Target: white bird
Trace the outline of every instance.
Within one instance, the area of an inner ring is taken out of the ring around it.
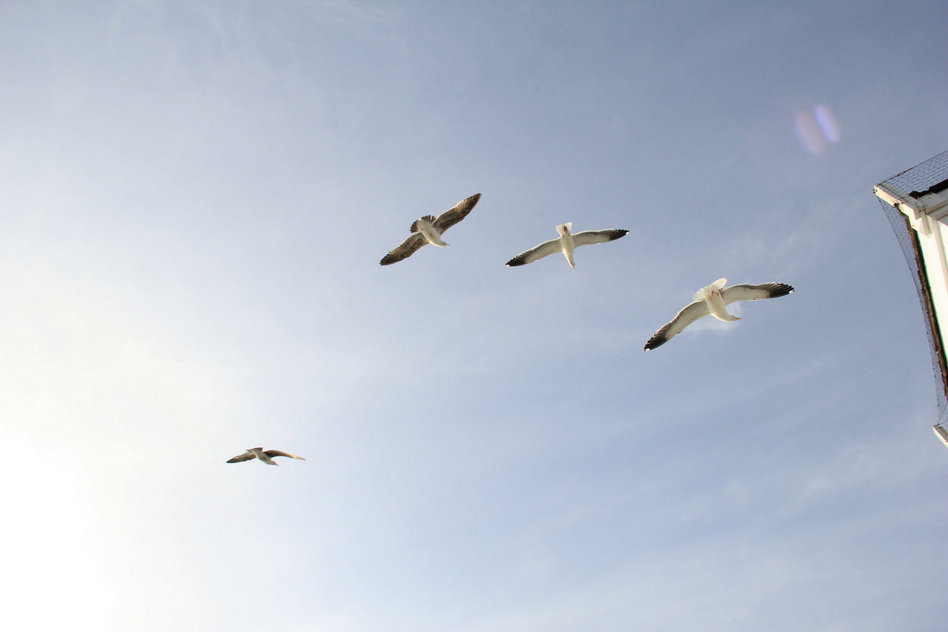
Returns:
[[[528,264],[554,253],[562,252],[570,266],[575,269],[573,254],[575,247],[608,242],[625,236],[629,230],[619,229],[611,229],[596,231],[584,231],[575,234],[571,233],[572,222],[568,222],[555,227],[560,238],[545,242],[531,249],[521,253],[506,263],[507,266],[518,266]]]
[[[441,247],[449,245],[440,237],[446,230],[466,217],[480,199],[481,194],[478,193],[461,201],[452,208],[446,211],[436,218],[432,215],[427,215],[413,222],[410,228],[411,235],[381,259],[380,265],[389,265],[400,261],[410,256],[421,247],[429,243]]]
[[[269,465],[279,465],[271,459],[273,457],[287,457],[300,460],[307,460],[303,457],[274,449],[266,450],[260,447],[246,449],[247,451],[228,460],[227,463],[233,463],[251,460],[256,458]]]
[[[662,345],[697,320],[709,314],[722,321],[735,321],[741,319],[726,312],[726,305],[739,301],[754,300],[784,296],[793,292],[794,288],[787,284],[772,282],[758,285],[740,284],[725,288],[726,278],[722,278],[694,293],[693,302],[680,311],[672,321],[666,324],[649,339],[644,348],[647,351]]]

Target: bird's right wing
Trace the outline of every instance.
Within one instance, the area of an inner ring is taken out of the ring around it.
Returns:
[[[250,460],[256,458],[253,452],[247,451],[228,460],[227,463],[235,463]]]
[[[507,266],[518,266],[527,264],[535,261],[554,253],[562,251],[559,239],[545,242],[533,248],[519,254],[506,263]]]
[[[380,260],[380,265],[389,265],[403,260],[410,256],[428,242],[422,233],[416,232],[411,235],[407,238],[398,246],[392,250],[384,257]]]
[[[691,303],[679,312],[672,321],[666,324],[661,328],[649,339],[644,348],[647,351],[662,345],[695,321],[709,314],[709,309],[706,301],[701,300]]]

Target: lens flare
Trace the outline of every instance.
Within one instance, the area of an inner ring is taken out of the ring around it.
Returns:
[[[824,136],[830,143],[834,143],[838,142],[840,137],[838,124],[836,118],[830,108],[823,105],[818,105],[814,110],[814,116]]]
[[[795,117],[795,129],[797,136],[801,143],[808,152],[815,155],[819,154],[826,150],[830,144],[836,144],[840,138],[840,129],[836,118],[829,106],[819,105],[809,110],[798,112]]]

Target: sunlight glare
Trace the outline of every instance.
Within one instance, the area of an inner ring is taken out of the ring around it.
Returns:
[[[76,492],[73,473],[52,463],[40,453],[20,439],[4,436],[4,444],[17,446],[7,451],[0,463],[0,478],[8,483],[6,496],[7,516],[0,525],[0,537],[6,546],[0,579],[0,587],[8,605],[4,610],[4,622],[12,629],[68,629],[81,621],[89,629],[104,629],[115,593],[102,576],[91,521]]]

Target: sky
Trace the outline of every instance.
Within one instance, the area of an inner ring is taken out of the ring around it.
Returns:
[[[943,2],[353,2],[338,0],[267,2],[11,2],[0,4],[0,487],[6,510],[0,523],[0,592],[5,620],[18,630],[285,630],[289,632],[942,631],[948,618],[947,453],[930,429],[937,420],[935,385],[922,315],[908,268],[872,186],[948,148],[945,11]],[[784,282],[796,288],[791,296],[732,306],[740,322],[703,320],[658,349],[645,353],[643,343],[700,289],[721,276],[734,283]],[[620,241],[577,249],[575,271],[558,255],[516,269],[503,266],[512,256],[547,239],[566,221],[579,229],[628,228]],[[444,234],[449,247],[426,246],[405,261],[382,268],[378,260],[407,236],[410,223],[482,193],[471,215]],[[225,463],[254,445],[286,450],[306,461]]]

